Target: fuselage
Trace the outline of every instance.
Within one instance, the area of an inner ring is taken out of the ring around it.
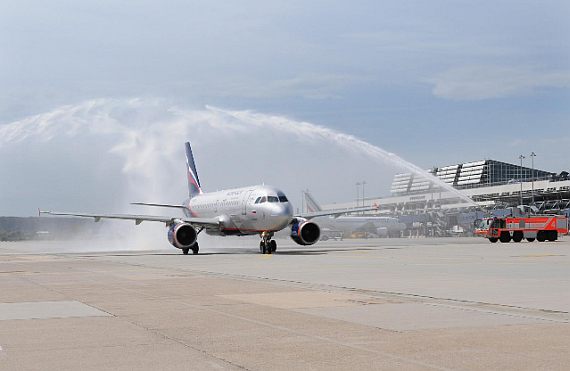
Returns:
[[[245,235],[279,231],[287,226],[291,221],[293,214],[293,208],[284,193],[278,189],[270,186],[259,185],[247,187],[231,189],[208,193],[201,193],[189,199],[184,202],[184,212],[188,217],[207,218],[218,218],[220,225],[219,229],[207,229],[206,233],[220,235]]]
[[[360,230],[366,230],[380,234],[384,231],[383,233],[389,233],[393,234],[405,229],[405,225],[399,222],[397,218],[378,216],[341,216],[339,217],[326,217],[318,218],[320,224],[329,228],[341,230],[347,233]]]

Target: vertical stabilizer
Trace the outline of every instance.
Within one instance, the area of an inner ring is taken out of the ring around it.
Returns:
[[[189,197],[191,198],[197,195],[202,193],[200,182],[198,176],[190,143],[186,141],[185,145],[186,149],[187,173],[188,181]]]
[[[322,209],[312,196],[308,191],[303,191],[306,203],[307,211],[310,212],[315,212],[322,211]]]

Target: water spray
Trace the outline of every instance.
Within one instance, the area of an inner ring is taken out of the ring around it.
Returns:
[[[187,139],[201,136],[207,139],[211,132],[220,135],[228,135],[227,139],[232,141],[232,135],[247,135],[254,128],[260,128],[259,132],[276,131],[295,136],[302,142],[331,144],[346,151],[406,170],[426,179],[472,206],[481,209],[474,201],[437,177],[397,155],[349,134],[307,122],[294,120],[282,116],[270,115],[245,110],[235,111],[208,106],[203,110],[190,110],[172,105],[161,99],[96,99],[79,104],[60,107],[52,111],[0,126],[0,149],[32,138],[43,143],[51,142],[62,143],[69,138],[81,137],[89,143],[98,142],[104,138],[109,138],[111,144],[106,148],[108,152],[123,159],[123,169],[130,197],[153,201],[163,196],[164,190],[158,174],[167,174],[165,166],[177,167],[180,151],[179,146],[171,145],[174,137]]]
[[[265,115],[248,111],[230,111],[218,108],[207,106],[208,109],[214,112],[218,112],[235,118],[242,122],[257,126],[268,126],[272,128],[306,138],[308,137],[325,140],[350,151],[354,152],[361,153],[374,159],[388,163],[407,170],[428,180],[446,190],[456,195],[462,200],[478,209],[482,208],[470,198],[451,186],[427,171],[393,153],[387,151],[377,146],[371,144],[354,136],[325,127],[306,122],[295,121],[293,126],[290,120],[282,117]]]

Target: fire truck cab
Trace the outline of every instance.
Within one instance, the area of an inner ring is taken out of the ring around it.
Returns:
[[[535,215],[537,216],[519,217],[498,217],[483,219],[480,224],[475,233],[486,238],[493,243],[499,241],[505,243],[512,241],[519,242],[526,238],[528,242],[538,241],[540,242],[547,241],[556,241],[560,235],[568,234],[568,217],[561,215]]]

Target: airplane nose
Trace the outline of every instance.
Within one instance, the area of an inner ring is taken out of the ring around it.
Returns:
[[[279,216],[281,217],[292,216],[292,209],[290,205],[288,204],[279,204],[278,206],[274,208],[273,212],[270,214],[273,216]]]
[[[290,221],[292,217],[292,207],[287,203],[275,205],[271,213],[272,220],[274,224],[271,228],[279,229],[284,228]]]
[[[292,206],[288,203],[281,205],[282,210],[282,214],[283,216],[292,217],[293,213]]]

